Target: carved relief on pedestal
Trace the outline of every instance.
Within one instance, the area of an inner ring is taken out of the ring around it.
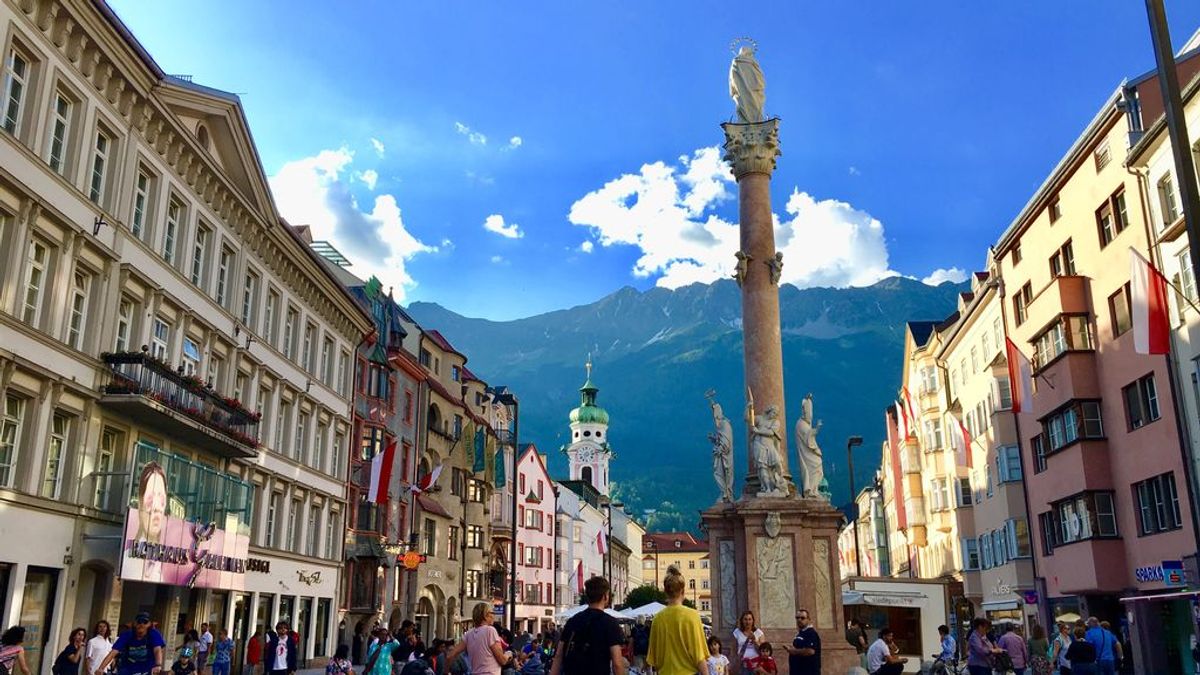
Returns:
[[[736,599],[737,595],[735,550],[734,541],[729,539],[719,541],[719,555],[718,564],[720,579],[721,609],[720,613],[722,627],[730,630],[734,627],[737,616]]]
[[[773,627],[785,627],[793,624],[796,607],[795,595],[796,585],[792,541],[790,537],[760,538],[756,539],[756,553],[759,613],[759,623],[764,626]]]
[[[819,628],[827,628],[834,627],[833,614],[832,588],[830,568],[830,556],[829,541],[825,539],[813,539],[812,543],[813,555],[813,572],[816,612],[815,617],[815,625]]]
[[[771,175],[776,167],[776,158],[782,154],[779,147],[778,128],[778,118],[762,122],[747,124],[737,124],[727,123],[722,125],[726,135],[723,160],[731,165],[736,180],[749,173],[761,173]]]

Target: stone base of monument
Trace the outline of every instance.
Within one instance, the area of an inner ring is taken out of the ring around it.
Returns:
[[[766,496],[745,498],[734,503],[718,503],[701,514],[709,542],[713,630],[728,645],[740,614],[747,610],[754,612],[758,624],[774,647],[781,674],[787,671],[787,653],[783,645],[789,645],[796,633],[796,610],[807,609],[822,641],[822,672],[834,674],[846,673],[859,664],[857,653],[844,639],[845,623],[841,599],[837,536],[842,514],[823,499]]]

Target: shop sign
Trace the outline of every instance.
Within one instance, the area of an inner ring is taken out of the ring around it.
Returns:
[[[246,570],[249,572],[257,572],[266,574],[270,574],[270,561],[263,559],[248,558],[246,562]]]
[[[1164,582],[1166,586],[1181,587],[1187,585],[1183,563],[1180,559],[1171,561],[1162,561],[1161,568]]]
[[[398,558],[398,562],[406,569],[412,571],[417,570],[422,563],[426,562],[427,556],[414,551],[409,551]]]
[[[1035,590],[1027,590],[1022,592],[1023,600],[1026,605],[1036,605],[1039,601],[1039,593]]]
[[[192,464],[187,460],[174,457],[148,445],[139,444],[138,457],[142,462],[135,464],[136,503],[127,511],[122,546],[120,575],[122,579],[197,588],[243,590],[249,550],[249,527],[236,513],[224,513],[219,522],[208,520],[191,495],[170,495],[168,476],[186,470],[176,464]],[[205,476],[210,482],[221,479]]]
[[[322,582],[321,575],[321,571],[318,571],[306,574],[304,570],[298,570],[297,573],[299,581],[309,586],[318,585]]]
[[[1159,565],[1143,566],[1135,569],[1135,580],[1139,583],[1145,583],[1160,582],[1164,580],[1163,567],[1160,563]]]

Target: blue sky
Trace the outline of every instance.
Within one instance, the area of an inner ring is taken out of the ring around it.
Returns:
[[[109,0],[163,69],[241,95],[257,146],[285,217],[310,224],[357,263],[356,272],[379,274],[405,301],[434,300],[466,315],[511,318],[592,301],[624,285],[670,287],[729,274],[736,245],[736,190],[713,148],[724,140],[718,125],[733,115],[727,81],[731,38],[754,36],[767,83],[767,113],[781,117],[782,157],[772,183],[785,280],[801,285],[866,284],[894,272],[924,279],[936,270],[977,268],[995,239],[1118,83],[1154,67],[1143,3],[1131,0],[1039,2],[780,2],[755,5],[727,2],[266,2]],[[1200,5],[1167,0],[1174,42],[1180,46],[1200,24]]]

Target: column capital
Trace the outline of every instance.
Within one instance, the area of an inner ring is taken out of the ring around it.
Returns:
[[[762,173],[770,177],[776,166],[776,157],[781,155],[778,133],[779,119],[773,118],[762,122],[752,123],[733,123],[729,122],[721,124],[726,136],[723,160],[731,165],[735,178],[739,180],[744,176],[751,173]]]

